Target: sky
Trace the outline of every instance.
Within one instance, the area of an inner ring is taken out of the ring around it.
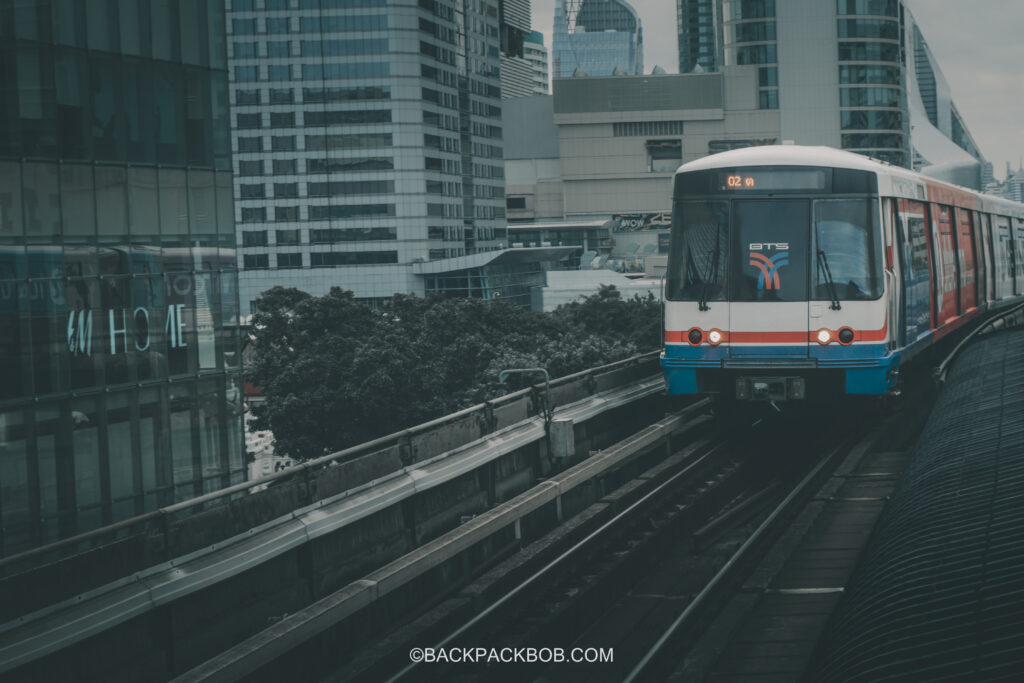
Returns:
[[[1024,0],[904,0],[920,27],[930,48],[946,78],[957,108],[984,156],[993,163],[996,178],[1005,179],[1007,161],[1016,169],[1024,156],[1024,42],[1019,35],[1024,22]],[[644,33],[644,64],[647,73],[657,64],[670,73],[678,73],[678,54],[674,0],[627,0],[640,15]],[[532,27],[544,34],[546,45],[550,51],[555,0],[532,0]]]

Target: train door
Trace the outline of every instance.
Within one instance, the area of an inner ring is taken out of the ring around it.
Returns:
[[[994,300],[1000,300],[1011,296],[1013,291],[1013,269],[1014,265],[1013,244],[1010,231],[1010,218],[998,215],[994,217],[993,234],[993,247],[996,253],[996,267]]]
[[[1014,218],[1014,238],[1011,247],[1014,280],[1014,294],[1020,295],[1024,293],[1024,219],[1018,218]]]
[[[931,204],[932,220],[932,251],[936,268],[936,311],[935,328],[940,327],[959,315],[958,278],[956,252],[952,210],[950,206]]]
[[[732,262],[730,271],[729,322],[730,338],[729,353],[733,356],[808,356],[808,251],[810,216],[810,201],[803,199],[745,199],[732,202]]]
[[[976,213],[977,230],[981,245],[981,259],[979,263],[980,282],[982,286],[981,301],[985,303],[992,301],[995,297],[994,288],[995,266],[993,256],[991,215],[987,213]]]
[[[972,212],[962,208],[956,208],[957,219],[956,236],[958,263],[961,314],[977,307],[978,303],[978,287],[977,264],[974,235],[975,226],[973,220]]]
[[[924,203],[900,198],[898,206],[900,217],[899,225],[900,229],[899,240],[901,255],[906,345],[911,344],[931,330],[936,310],[936,280],[930,243],[931,239],[928,227],[928,210]]]

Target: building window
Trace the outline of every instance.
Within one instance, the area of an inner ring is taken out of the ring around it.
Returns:
[[[293,89],[289,88],[271,88],[269,91],[269,100],[271,104],[290,104],[294,102],[294,96]]]
[[[235,59],[253,58],[257,58],[257,43],[253,42],[237,42],[233,42],[233,55]]]
[[[369,264],[389,264],[398,262],[396,251],[361,251],[359,252],[329,252],[311,253],[311,267],[317,267]]]
[[[295,159],[289,159],[285,160],[275,159],[272,162],[272,170],[274,175],[284,175],[295,174],[297,171],[297,163]]]
[[[290,32],[290,18],[285,17],[283,18],[266,18],[266,34],[286,34]]]
[[[240,176],[256,176],[263,175],[264,169],[262,160],[251,161],[241,160],[240,159],[238,172]]]
[[[295,151],[296,147],[296,139],[294,135],[289,136],[273,136],[271,139],[271,150],[276,152],[287,151]]]
[[[260,136],[249,137],[245,136],[238,136],[238,150],[240,153],[261,152],[263,148],[262,145],[262,137]]]
[[[852,106],[866,106],[899,108],[901,101],[901,91],[895,88],[853,87],[853,88],[840,88],[840,104],[845,107]]]
[[[265,198],[265,185],[261,183],[257,184],[243,184],[239,184],[240,196],[241,199],[250,199]]]
[[[274,183],[274,198],[298,198],[298,183]]]
[[[280,269],[294,269],[302,267],[302,253],[277,253],[277,267]]]
[[[240,113],[236,115],[236,129],[259,129],[262,125],[261,114],[257,113],[250,113],[246,114]]]
[[[276,206],[274,209],[274,213],[275,221],[296,221],[300,220],[298,206]]]
[[[510,210],[526,210],[526,197],[506,197],[506,208]]]
[[[246,223],[265,222],[266,218],[266,211],[265,207],[242,207],[241,212],[241,222]]]
[[[285,58],[291,56],[291,41],[267,41],[267,56],[271,58]]]
[[[232,33],[235,35],[256,35],[256,19],[234,19],[232,22]]]
[[[274,128],[295,127],[295,112],[271,112],[270,117],[270,126]]]
[[[280,246],[298,246],[300,243],[300,229],[288,229],[286,230],[275,230],[276,245]]]
[[[899,17],[899,0],[837,0],[837,13],[841,15],[873,15]]]
[[[779,109],[778,96],[778,90],[761,90],[759,94],[759,109]]]
[[[306,168],[308,173],[353,172],[357,171],[390,170],[394,168],[393,159],[389,157],[375,157],[363,158],[316,159],[307,159]]]
[[[255,82],[259,80],[259,66],[235,66],[235,82]]]
[[[257,89],[235,89],[235,101],[236,105],[256,105],[260,104],[260,91]]]
[[[243,257],[243,269],[265,269],[269,267],[269,258],[268,254],[245,254]]]
[[[351,205],[309,206],[309,220],[321,220],[389,216],[395,216],[395,204],[353,204]]]
[[[242,231],[242,247],[249,247],[268,246],[268,237],[266,231]]]
[[[658,172],[675,171],[682,164],[682,140],[647,140],[646,145],[648,156],[649,168],[651,172]]]
[[[840,42],[838,46],[839,54],[839,61],[881,61],[896,62],[900,61],[900,47],[898,43],[869,42]]]
[[[744,46],[735,48],[735,63],[739,65],[758,64],[767,64],[777,62],[777,56],[776,45],[774,44]]]
[[[291,69],[290,65],[268,65],[268,80],[273,81],[291,81]]]

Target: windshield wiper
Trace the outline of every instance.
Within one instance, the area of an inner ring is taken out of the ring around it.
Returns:
[[[827,256],[823,250],[818,250],[818,258],[821,270],[824,275],[831,299],[830,310],[841,310],[841,304],[838,297],[836,286],[832,277],[828,263]]]
[[[707,303],[711,288],[712,277],[717,282],[719,254],[720,232],[716,230],[716,237],[715,248],[712,255],[712,259],[708,262],[702,287],[699,302],[699,311],[708,311],[710,308]],[[714,271],[712,275],[712,264],[714,267]]]

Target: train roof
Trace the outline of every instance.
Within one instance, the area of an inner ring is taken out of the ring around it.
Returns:
[[[892,171],[897,168],[855,153],[823,146],[779,145],[767,145],[736,149],[707,156],[685,164],[678,168],[678,172],[685,172],[725,167],[757,165],[780,165],[821,166],[857,169],[878,172]]]
[[[925,184],[950,188],[972,195],[980,202],[979,209],[1011,215],[1024,218],[1024,205],[998,196],[985,194],[973,189],[962,187],[903,168],[879,161],[859,154],[824,146],[809,146],[784,144],[747,147],[714,154],[684,164],[678,168],[677,173],[681,173],[719,168],[730,168],[744,166],[818,166],[869,171],[891,180],[898,178],[910,181],[916,184]],[[897,196],[915,197],[915,195],[896,192]],[[918,194],[915,198],[924,198],[925,194]]]

